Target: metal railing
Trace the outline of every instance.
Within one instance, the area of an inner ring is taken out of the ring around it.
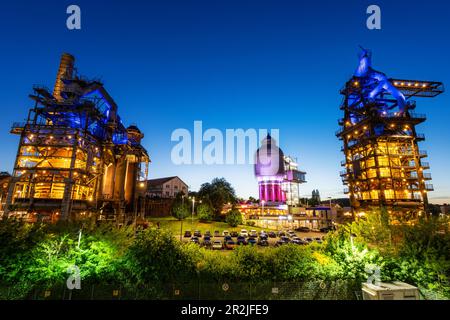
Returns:
[[[416,139],[421,139],[421,140],[425,139],[425,135],[421,133],[417,133],[416,135]]]
[[[48,288],[37,288],[22,296],[12,288],[0,288],[0,299],[51,300],[165,300],[295,300],[357,300],[355,293],[361,291],[361,286],[351,281],[346,280],[326,281],[316,280],[292,282],[274,282],[270,281],[260,282],[242,282],[225,280],[221,281],[204,281],[197,278],[190,281],[127,287],[117,284],[82,284],[80,289],[70,290],[64,285]]]

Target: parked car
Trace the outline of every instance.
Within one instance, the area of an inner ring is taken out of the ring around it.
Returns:
[[[275,245],[276,246],[278,247],[279,246],[287,244],[288,243],[284,241],[280,239],[280,240],[277,241]]]
[[[201,238],[202,236],[201,232],[199,230],[195,230],[197,231],[194,231],[194,236]]]
[[[292,238],[297,236],[295,232],[291,230],[287,232],[287,237],[288,235],[291,239]]]
[[[222,236],[226,236],[229,235],[229,231],[228,230],[224,230],[222,233]]]
[[[269,237],[272,238],[276,238],[276,233],[272,231],[271,230],[268,234]]]
[[[306,227],[299,227],[295,229],[296,231],[301,232],[310,232],[310,228]]]
[[[194,236],[191,238],[191,242],[198,244],[199,244],[199,238]]]
[[[320,244],[323,242],[322,238],[318,237],[315,237],[314,240],[315,241]]]
[[[287,235],[286,234],[284,231],[279,231],[278,233],[278,237],[280,237],[280,238]]]
[[[238,237],[239,235],[237,231],[231,231],[230,234],[231,237]]]
[[[286,236],[282,236],[281,238],[280,236],[280,240],[285,242],[288,243],[290,242],[290,238]]]
[[[236,243],[234,241],[230,240],[225,242],[225,247],[227,250],[231,250],[235,248],[236,247]]]
[[[258,234],[256,230],[251,230],[249,235],[252,237],[253,237],[257,238],[258,236]]]
[[[313,242],[313,239],[309,237],[307,237],[303,239],[305,241],[309,243]]]
[[[220,236],[220,232],[217,230],[215,231],[214,232],[214,237],[219,237]]]
[[[297,237],[298,238],[293,238],[291,241],[291,243],[299,245],[306,245],[309,243],[305,241]]]
[[[259,236],[263,235],[267,235],[268,234],[264,231],[266,230],[263,230],[259,232]]]
[[[237,245],[246,245],[247,243],[245,237],[241,236],[238,236],[237,239]]]
[[[232,241],[232,237],[230,235],[226,235],[225,237],[224,235],[224,242],[231,241]]]
[[[256,237],[251,237],[248,239],[248,243],[249,245],[253,245],[257,244],[257,241]]]
[[[208,229],[208,231],[205,231],[205,236],[207,236],[211,237],[211,233]]]
[[[211,247],[212,243],[211,241],[211,237],[206,235],[205,235],[203,239],[203,246],[207,247]]]
[[[192,236],[191,231],[185,231],[184,236],[186,238],[191,238]]]
[[[269,243],[267,239],[264,239],[260,237],[257,244],[260,246],[269,246]]]
[[[334,228],[332,227],[323,227],[318,230],[323,233],[327,233],[331,231],[333,231]]]
[[[245,238],[248,237],[248,231],[246,229],[242,229],[240,232],[240,236],[245,237]]]
[[[267,240],[268,239],[268,235],[266,234],[261,234],[259,238],[259,239],[263,240]]]
[[[222,241],[218,240],[215,240],[212,245],[212,249],[215,250],[222,250],[223,248]]]

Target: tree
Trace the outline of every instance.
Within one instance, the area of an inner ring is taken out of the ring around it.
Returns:
[[[201,203],[197,208],[197,215],[199,220],[202,221],[211,221],[211,220],[213,216],[213,210],[211,206],[207,203]]]
[[[232,227],[236,227],[239,225],[243,223],[242,215],[238,209],[234,208],[227,213],[226,218],[226,222]]]
[[[248,198],[248,202],[255,204],[259,203],[259,200],[251,196]]]
[[[178,203],[178,202],[174,204],[172,208],[172,214],[176,219],[180,220],[184,220],[189,214],[189,210],[187,205],[182,203]]]
[[[228,182],[223,178],[214,178],[211,183],[205,183],[201,185],[198,195],[204,202],[210,203],[213,209],[214,214],[215,218],[219,217],[225,204],[229,203],[233,204],[236,203],[237,199],[235,191],[229,182]]]
[[[176,218],[181,222],[180,229],[180,242],[182,239],[183,221],[189,214],[188,206],[183,202],[181,202],[175,201],[174,205],[172,207],[172,215]]]

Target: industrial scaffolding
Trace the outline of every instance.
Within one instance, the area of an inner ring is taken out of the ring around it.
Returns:
[[[425,139],[424,135],[416,132],[416,126],[425,121],[427,116],[412,112],[417,105],[411,98],[416,97],[433,98],[444,92],[444,88],[442,82],[394,79],[387,79],[384,74],[370,68],[370,53],[362,58],[369,57],[369,61],[361,61],[370,69],[360,73],[356,72],[354,77],[347,82],[341,93],[344,97],[341,108],[344,112],[344,117],[338,121],[341,129],[335,133],[343,143],[342,150],[346,159],[340,163],[346,169],[340,172],[345,188],[344,193],[349,195],[350,201],[354,214],[360,216],[375,207],[385,207],[393,217],[413,219],[425,212],[428,204],[427,192],[433,191],[433,185],[429,183],[432,175],[425,171],[430,168],[429,163],[424,161],[427,156],[427,152],[419,149],[418,143]]]
[[[118,107],[100,81],[86,79],[78,75],[74,66],[74,56],[63,53],[53,92],[42,86],[35,86],[30,97],[34,102],[34,106],[29,110],[26,122],[13,124],[11,133],[21,135],[6,202],[5,214],[30,218],[39,217],[51,220],[67,219],[82,215],[98,213],[101,218],[115,219],[127,217],[127,213],[136,213],[145,195],[145,187],[150,159],[140,140],[145,136],[135,125],[125,128],[117,112]]]

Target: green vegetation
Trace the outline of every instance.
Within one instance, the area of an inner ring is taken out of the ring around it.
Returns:
[[[242,215],[238,209],[232,208],[226,215],[226,222],[232,227],[236,227],[244,222],[243,221]]]
[[[368,278],[367,266],[380,266],[382,281],[400,280],[419,286],[424,294],[434,294],[433,297],[450,298],[449,276],[450,272],[450,257],[449,220],[442,218],[423,220],[414,225],[392,225],[384,212],[374,212],[367,215],[367,219],[354,223],[328,235],[323,244],[313,244],[306,246],[287,245],[276,248],[239,247],[225,254],[205,249],[193,244],[180,243],[174,235],[179,229],[179,222],[173,218],[160,219],[160,229],[153,227],[135,234],[131,227],[116,228],[110,225],[97,225],[90,220],[52,225],[37,224],[31,225],[11,220],[0,220],[0,298],[5,298],[5,288],[9,288],[8,298],[25,298],[34,290],[64,286],[68,276],[67,269],[74,264],[80,269],[82,285],[113,283],[123,288],[134,289],[144,298],[162,298],[168,284],[195,280],[204,283],[219,281],[234,281],[238,283],[250,283],[258,286],[268,281],[313,282],[323,281],[353,292]],[[196,229],[213,231],[218,223],[204,223],[196,221]],[[228,224],[220,222],[225,229]],[[344,297],[352,298],[351,294]]]
[[[201,185],[200,189],[197,194],[204,204],[206,203],[210,204],[213,210],[214,216],[215,219],[219,219],[222,213],[222,210],[225,204],[229,203],[233,204],[237,202],[237,198],[234,190],[230,183],[223,178],[214,178],[211,183],[205,183]]]
[[[189,209],[187,205],[183,203],[179,202],[175,202],[172,208],[171,207],[172,214],[175,218],[179,220],[184,220],[188,215],[189,217]]]
[[[207,203],[201,203],[197,208],[197,216],[200,221],[204,222],[211,221],[213,217],[213,211],[212,206]]]
[[[195,215],[193,220],[189,217],[183,221],[183,232],[187,230],[192,231],[199,230],[203,235],[206,231],[210,231],[212,233],[217,230],[221,233],[225,230],[231,231],[235,231],[240,232],[241,229],[247,229],[251,228],[253,230],[260,231],[265,229],[255,226],[250,227],[247,225],[239,225],[235,227],[230,227],[229,223],[218,221],[206,221],[208,222],[200,221]],[[155,226],[159,224],[160,228],[171,232],[175,235],[180,235],[180,222],[173,217],[158,217],[147,219]]]

